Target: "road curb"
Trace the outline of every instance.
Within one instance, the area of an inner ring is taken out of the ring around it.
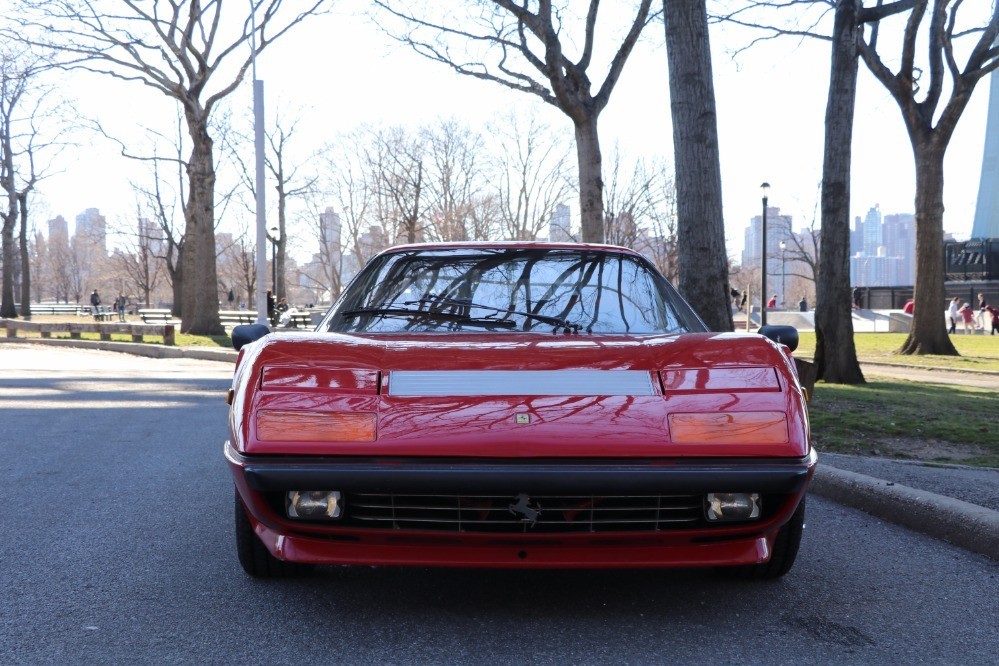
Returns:
[[[236,350],[216,349],[205,349],[137,343],[63,339],[23,338],[12,338],[0,337],[0,343],[5,342],[54,346],[117,352],[153,358],[181,358],[227,362],[235,362],[237,355]]]
[[[999,561],[999,512],[963,501],[861,474],[819,464],[810,486],[810,491],[844,505],[859,509],[889,522],[926,534]]]

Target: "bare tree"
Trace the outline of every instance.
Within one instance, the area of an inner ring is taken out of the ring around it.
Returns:
[[[322,206],[313,200],[307,200],[307,227],[310,237],[318,243],[320,249],[316,276],[311,279],[317,291],[328,291],[332,300],[342,289],[345,272],[356,273],[369,258],[361,241],[365,228],[373,224],[376,195],[376,177],[368,170],[366,159],[368,131],[354,131],[325,146],[321,151],[321,172],[317,196],[323,196],[334,204],[324,214],[335,215],[336,224],[324,224],[321,216]]]
[[[487,181],[483,166],[484,141],[482,135],[452,118],[422,129],[421,133],[426,151],[425,188],[427,195],[427,235],[433,240],[448,241],[485,240],[491,235],[492,225],[487,212],[481,205],[484,198]]]
[[[943,222],[944,156],[955,129],[979,81],[989,73],[999,68],[999,4],[993,3],[990,11],[979,5],[978,14],[959,22],[963,0],[916,0],[908,14],[902,37],[902,50],[897,71],[891,69],[878,49],[879,23],[875,23],[859,40],[859,52],[866,65],[898,104],[913,150],[916,174],[915,216],[916,220],[916,251],[915,308],[910,333],[898,353],[958,355],[948,335],[941,312],[944,308],[944,274],[941,252],[943,245]],[[966,38],[973,38],[963,63],[959,63],[955,42]],[[917,42],[926,47],[924,66],[917,66]],[[945,86],[949,86],[949,96],[945,98]]]
[[[284,11],[282,0],[251,0],[249,17],[243,7],[236,16],[223,15],[223,3],[215,0],[19,0],[18,13],[19,28],[4,35],[47,48],[59,54],[61,67],[95,72],[147,85],[180,103],[192,144],[187,166],[189,184],[185,207],[185,249],[182,256],[182,330],[198,334],[223,334],[218,314],[217,275],[214,242],[214,214],[216,176],[214,142],[209,129],[212,114],[218,103],[239,86],[251,64],[252,51],[259,53],[307,16],[319,10],[326,0],[309,0],[290,12]]]
[[[582,237],[585,242],[603,242],[603,193],[602,162],[598,134],[598,120],[642,31],[651,19],[652,0],[638,0],[634,15],[607,66],[607,72],[596,93],[592,92],[590,72],[596,47],[595,38],[600,0],[590,0],[585,16],[578,16],[569,7],[569,3],[554,3],[550,0],[492,0],[488,2],[466,2],[469,12],[463,19],[455,20],[452,6],[441,9],[429,3],[412,0],[375,0],[375,4],[389,14],[403,21],[407,28],[395,31],[395,37],[427,58],[446,64],[459,73],[498,83],[512,89],[534,95],[559,109],[574,123],[577,150]],[[452,51],[451,42],[464,44],[465,57]],[[566,52],[581,43],[580,51],[573,57]]]
[[[113,231],[119,247],[112,255],[112,265],[117,273],[123,276],[128,286],[126,291],[135,293],[146,308],[151,307],[153,294],[163,275],[165,261],[159,255],[164,243],[162,230],[159,224],[143,214],[142,192],[138,191],[140,198],[136,205],[136,214],[134,219],[128,218]]]
[[[166,269],[166,276],[172,291],[172,316],[180,316],[182,309],[184,282],[183,276],[184,264],[182,260],[186,246],[186,237],[179,219],[185,192],[183,170],[185,163],[181,157],[181,148],[178,142],[174,147],[177,152],[176,157],[161,158],[155,155],[148,161],[152,168],[148,179],[135,179],[130,182],[139,204],[142,217],[152,220],[158,229],[156,243],[150,247],[159,259],[163,261]],[[171,183],[171,178],[163,173],[170,167],[177,167],[176,188]]]
[[[712,70],[705,0],[664,0],[664,10],[675,162],[677,170],[679,289],[712,331],[732,331],[732,316],[729,301],[728,268],[722,205],[720,163]]]
[[[29,169],[22,162],[25,156],[25,136],[33,138],[33,132],[24,127],[26,117],[30,119],[30,113],[24,110],[31,107],[28,97],[42,67],[41,61],[28,52],[7,47],[0,51],[0,189],[7,199],[6,206],[0,210],[0,242],[2,254],[2,284],[0,288],[0,318],[17,318],[14,293],[15,269],[17,263],[14,232],[18,221],[22,219],[22,235],[26,234],[26,218],[20,218],[20,206],[22,199],[34,186],[36,179],[33,162],[29,159]],[[27,270],[26,264],[21,270]]]
[[[422,137],[412,135],[400,126],[377,130],[370,135],[373,142],[368,148],[367,157],[375,178],[375,190],[378,195],[378,215],[386,232],[394,231],[388,235],[397,242],[414,243],[424,238],[426,210],[425,166],[426,152]]]
[[[676,232],[677,226],[675,189],[670,169],[659,161],[648,163],[641,159],[627,165],[616,145],[609,162],[605,201],[605,232],[606,242],[631,248],[645,255],[671,282],[675,283],[678,270]]]
[[[223,248],[219,255],[220,275],[228,286],[234,291],[234,295],[240,304],[249,303],[254,299],[256,284],[256,245],[254,240],[255,234],[246,223],[240,225],[239,232],[233,239],[233,243]]]
[[[301,174],[302,162],[295,159],[292,143],[297,132],[299,120],[297,116],[289,117],[287,113],[279,110],[275,115],[270,127],[265,130],[265,165],[277,195],[276,199],[278,230],[276,236],[268,235],[268,240],[276,246],[276,273],[275,298],[288,297],[286,259],[289,240],[288,215],[288,205],[291,200],[309,194],[318,179],[313,175],[305,176]],[[251,152],[247,150],[253,144],[251,132],[233,132],[231,141],[226,142],[227,151],[237,166],[241,182],[255,199],[256,188],[254,165],[249,163],[244,157]]]
[[[569,175],[568,137],[555,131],[533,114],[521,118],[512,113],[504,116],[490,126],[489,132],[494,143],[491,151],[493,162],[491,166],[499,205],[500,229],[503,238],[513,240],[536,240],[548,224],[556,206],[566,200],[572,193]]]
[[[853,131],[858,63],[858,43],[863,24],[905,11],[914,0],[893,0],[885,4],[879,0],[876,7],[864,8],[862,0],[744,0],[723,5],[726,11],[717,18],[764,32],[745,48],[760,42],[788,36],[821,39],[831,42],[830,75],[825,120],[823,171],[821,197],[821,225],[815,311],[817,376],[831,383],[862,383],[864,379],[856,354],[851,309],[849,259],[850,215],[850,189]],[[830,10],[835,12],[830,34],[823,32],[821,27]]]
[[[299,275],[313,295],[312,302],[331,302],[338,297],[342,289],[345,254],[342,238],[342,217],[332,206],[321,210],[318,198],[308,198],[298,226],[306,229],[306,237],[311,248],[318,248],[318,252],[313,252],[311,260],[305,263],[300,270]],[[329,196],[329,190],[323,187],[319,196]],[[350,196],[348,191],[347,195],[348,201]]]

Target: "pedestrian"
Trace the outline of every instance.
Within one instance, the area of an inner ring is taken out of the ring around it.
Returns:
[[[767,308],[770,309],[775,309],[777,306],[777,294],[774,294],[768,302],[767,304]]]
[[[964,332],[965,334],[974,333],[975,329],[973,321],[974,310],[969,303],[965,302],[962,307],[958,311],[962,318]]]
[[[959,298],[955,296],[950,302],[948,309],[948,315],[950,322],[950,326],[948,332],[950,334],[956,334],[956,323],[958,318]]]
[[[276,323],[275,312],[275,299],[273,294],[271,290],[267,290],[266,294],[267,312],[268,319],[272,322],[272,324]]]
[[[94,289],[90,297],[90,302],[92,307],[92,311],[95,321],[99,321],[99,307],[101,303],[101,300],[97,289]]]
[[[978,301],[978,310],[977,321],[978,327],[983,329],[987,326],[985,321],[987,314],[987,309],[988,305],[983,293],[979,293],[977,297]]]
[[[808,312],[808,306],[807,301],[805,296],[802,296],[798,303],[799,311],[802,312]]]
[[[991,316],[991,331],[990,335],[994,335],[999,333],[999,311],[996,307],[987,305],[986,308],[987,313]]]
[[[903,305],[903,313],[912,316],[914,312],[914,299],[910,299]]]
[[[860,287],[855,287],[852,294],[853,301],[853,305],[854,309],[861,309],[861,305],[862,293]]]
[[[740,294],[738,290],[734,288],[730,288],[730,297],[732,301],[732,306],[734,310],[739,310],[739,304]]]
[[[127,299],[122,292],[120,292],[115,302],[115,308],[118,314],[118,318],[121,323],[126,321],[125,313],[126,311]]]
[[[740,307],[740,311],[746,310],[748,315],[747,305],[748,299],[748,293],[745,289],[742,293],[741,298]]]
[[[232,288],[231,287],[228,291],[227,299],[229,306],[230,310],[235,300],[235,296],[234,292]]]

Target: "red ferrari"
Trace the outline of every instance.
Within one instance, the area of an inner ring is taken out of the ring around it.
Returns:
[[[235,484],[235,527],[239,562],[253,576],[289,575],[315,564],[499,567],[719,567],[751,577],[772,578],[786,574],[796,558],[804,521],[804,495],[818,458],[811,447],[805,399],[791,355],[798,336],[790,327],[772,327],[763,335],[708,332],[695,313],[646,259],[631,250],[609,246],[526,243],[463,243],[395,247],[377,256],[356,276],[313,333],[270,335],[264,325],[235,328],[232,341],[240,352],[230,395],[230,438],[224,450]]]

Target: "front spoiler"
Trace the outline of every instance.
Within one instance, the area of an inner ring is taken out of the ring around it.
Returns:
[[[738,492],[797,494],[803,490],[818,460],[814,449],[803,458],[768,458],[595,460],[564,459],[457,459],[399,458],[242,456],[227,441],[224,453],[231,464],[241,469],[248,488],[262,492],[296,490],[340,490],[346,492],[389,493],[509,493],[511,489],[525,493],[566,494],[575,493],[596,494]]]
[[[708,543],[683,542],[679,538],[667,543],[637,542],[633,539],[607,539],[601,544],[580,544],[570,540],[546,538],[479,541],[419,538],[389,535],[356,542],[349,540],[331,540],[296,534],[283,534],[252,519],[257,535],[272,554],[280,560],[327,565],[417,566],[538,569],[562,568],[649,568],[751,565],[767,561],[772,553],[774,534],[746,536]]]

